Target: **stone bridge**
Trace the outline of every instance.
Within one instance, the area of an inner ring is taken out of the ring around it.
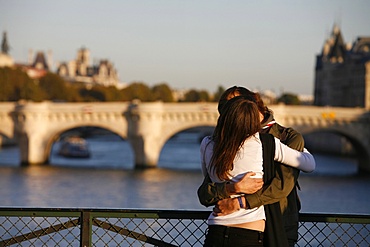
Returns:
[[[194,127],[215,126],[218,116],[217,103],[164,103],[160,102],[144,103],[137,102],[133,103],[124,102],[116,103],[54,103],[48,102],[36,103],[26,102],[8,103],[0,103],[0,135],[16,139],[19,144],[22,164],[42,164],[48,162],[53,143],[57,140],[63,132],[75,128],[89,126],[104,128],[118,135],[130,143],[134,152],[135,167],[147,167],[156,166],[161,150],[166,142],[177,133]],[[370,112],[361,108],[345,108],[302,106],[271,105],[270,107],[273,111],[277,121],[284,126],[290,126],[304,134],[315,132],[332,132],[345,137],[351,142],[357,154],[360,169],[370,171]]]

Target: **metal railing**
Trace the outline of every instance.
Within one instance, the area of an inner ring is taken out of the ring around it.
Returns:
[[[0,208],[0,246],[122,246],[202,246],[207,226],[206,220],[210,211],[159,210],[92,209],[62,208]],[[300,218],[298,246],[370,246],[370,215],[308,214],[301,214]]]

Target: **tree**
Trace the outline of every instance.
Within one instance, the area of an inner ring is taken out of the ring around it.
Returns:
[[[17,101],[22,99],[26,100],[41,101],[45,99],[46,95],[44,91],[38,86],[36,81],[32,79],[20,68],[12,68],[6,67],[4,68],[0,68],[0,101]]]
[[[23,91],[24,97],[21,97],[24,99],[33,101],[38,102],[40,102],[46,99],[47,99],[47,95],[45,91],[40,88],[36,83],[35,80],[28,80],[23,87]]]
[[[153,97],[152,92],[148,86],[141,82],[134,82],[127,87],[123,89],[122,90],[122,96],[123,100],[128,101],[130,101],[136,99],[143,101],[153,101]]]
[[[83,99],[84,102],[102,102],[106,101],[106,97],[105,96],[104,91],[100,90],[102,89],[98,87],[94,87],[90,89],[88,89],[84,87],[79,90],[79,93]]]
[[[44,77],[40,78],[39,83],[40,87],[47,93],[47,98],[48,100],[57,101],[68,101],[66,102],[76,101],[78,97],[77,93],[74,87],[69,86],[68,87],[66,82],[58,75],[57,74],[48,72]]]
[[[174,98],[172,92],[172,91],[168,85],[164,83],[158,85],[156,85],[152,88],[152,92],[153,94],[154,100],[160,100],[164,102],[174,102]]]
[[[214,102],[218,102],[221,96],[225,91],[225,88],[222,86],[218,86],[217,90],[214,94],[213,100]]]
[[[187,102],[195,102],[199,101],[199,96],[198,92],[194,89],[193,89],[189,90],[189,91],[185,93],[184,97],[184,101]]]
[[[199,96],[200,100],[198,101],[205,102],[209,102],[211,98],[209,94],[206,90],[202,90],[199,92]]]
[[[282,94],[278,99],[277,102],[279,103],[283,103],[287,105],[300,105],[301,103],[297,95],[290,93],[286,93]]]
[[[110,87],[105,87],[104,90],[106,101],[123,101],[122,92],[114,86],[108,86]]]
[[[184,97],[184,101],[187,102],[196,102],[209,101],[210,99],[208,92],[204,90],[198,91],[194,89],[192,89],[185,93]]]
[[[15,85],[16,81],[14,80],[15,75],[11,68],[7,67],[3,68],[0,68],[0,101],[12,101],[11,96],[15,94]],[[13,100],[17,100],[15,99],[13,98]]]

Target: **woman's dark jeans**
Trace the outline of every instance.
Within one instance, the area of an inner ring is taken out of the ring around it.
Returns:
[[[204,247],[263,247],[263,232],[262,232],[240,228],[230,227],[218,225],[210,225],[207,232]]]

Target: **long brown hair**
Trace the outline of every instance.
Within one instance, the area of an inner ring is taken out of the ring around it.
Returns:
[[[243,144],[245,140],[256,133],[261,130],[261,125],[259,117],[259,111],[256,104],[242,96],[238,96],[231,99],[226,102],[218,119],[213,135],[214,146],[213,149],[213,154],[211,160],[211,168],[220,180],[227,180],[231,170],[233,169],[233,161],[238,151]]]

